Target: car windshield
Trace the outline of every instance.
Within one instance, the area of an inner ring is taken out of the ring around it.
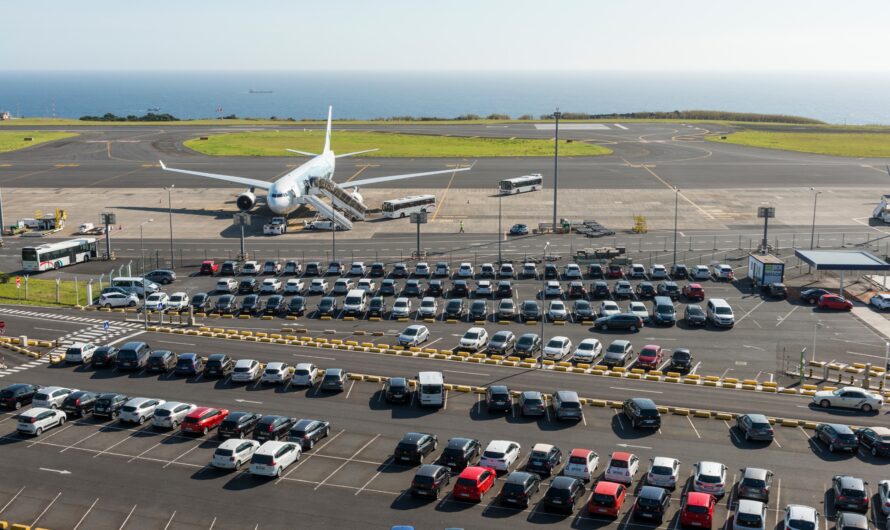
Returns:
[[[612,460],[610,463],[610,467],[615,468],[625,469],[629,466],[628,465],[627,461],[621,460]]]
[[[727,307],[717,307],[716,310],[716,314],[721,315],[731,315],[732,313],[731,309]]]
[[[862,490],[854,489],[848,489],[846,488],[841,490],[841,495],[845,497],[859,498],[864,497],[864,493]]]
[[[413,336],[417,334],[418,330],[419,329],[413,328],[408,328],[403,331],[403,335],[408,336]]]
[[[477,332],[466,332],[464,336],[464,339],[473,340],[477,339],[479,337],[479,333]]]
[[[549,341],[547,346],[553,348],[562,348],[564,344],[564,342],[560,339],[551,339],[553,340]]]
[[[517,345],[521,347],[528,347],[532,345],[533,343],[533,338],[529,337],[521,337],[518,342]]]
[[[667,466],[653,466],[651,469],[651,473],[657,475],[672,475],[673,471],[671,467]]]
[[[673,353],[673,358],[679,360],[686,360],[690,358],[690,354],[688,352],[682,351],[676,351],[676,349]]]
[[[686,505],[686,511],[690,513],[699,514],[708,514],[708,508],[704,506],[694,505]],[[801,530],[806,530],[802,528],[801,528]]]
[[[752,478],[745,478],[743,481],[743,485],[747,487],[756,488],[763,488],[766,484],[765,480]]]
[[[578,350],[585,351],[591,351],[594,349],[594,345],[591,343],[582,343],[578,346]]]
[[[760,528],[763,522],[762,518],[759,514],[737,513],[736,520],[736,524],[740,526],[755,528]]]
[[[621,344],[611,344],[608,349],[607,351],[610,353],[616,353],[623,354],[625,350],[624,346]]]

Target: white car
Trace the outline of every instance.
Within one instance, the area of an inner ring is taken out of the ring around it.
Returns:
[[[260,288],[260,292],[266,294],[275,294],[281,291],[282,287],[282,283],[280,279],[276,278],[268,278],[263,280]]]
[[[629,312],[641,318],[643,322],[647,322],[650,320],[650,316],[649,311],[644,302],[632,301],[629,306]]]
[[[106,308],[127,307],[135,307],[139,301],[139,297],[135,294],[131,293],[127,294],[114,292],[109,292],[101,295],[96,303],[97,306]]]
[[[211,466],[220,469],[237,469],[246,463],[250,461],[253,455],[261,445],[259,441],[247,439],[232,438],[225,441],[216,448],[211,461]]]
[[[440,277],[448,277],[450,274],[450,265],[446,262],[438,262],[435,267],[434,272],[435,276]]]
[[[646,279],[646,270],[644,266],[640,264],[632,264],[629,268],[628,275],[630,278],[641,279]]]
[[[616,284],[614,288],[614,293],[617,298],[632,298],[634,295],[634,291],[632,286],[630,282],[626,280],[619,280]]]
[[[167,303],[170,297],[165,293],[161,292],[157,292],[149,295],[145,300],[144,307],[149,310],[162,310],[167,308]]]
[[[784,512],[784,524],[783,528],[787,530],[819,530],[819,512],[813,507],[802,505],[790,504],[785,507]]]
[[[766,504],[757,500],[745,499],[739,499],[735,514],[732,521],[732,530],[765,530],[767,522]]]
[[[318,375],[318,371],[317,366],[311,363],[300,363],[295,366],[293,375],[291,381],[291,385],[296,386],[312,386]]]
[[[562,297],[563,291],[559,282],[555,280],[551,280],[546,282],[544,293],[544,297]]]
[[[163,405],[166,401],[153,398],[136,397],[131,399],[125,403],[121,409],[119,420],[123,422],[142,424],[147,420],[152,419],[155,413],[157,407]]]
[[[479,272],[480,277],[487,278],[494,278],[496,274],[494,266],[492,263],[483,263],[480,268],[480,274]]]
[[[568,311],[566,307],[565,303],[559,300],[555,300],[550,302],[547,315],[551,321],[564,321],[568,319]]]
[[[842,408],[857,409],[863,412],[868,413],[876,410],[880,410],[883,404],[883,400],[881,396],[857,387],[843,387],[832,391],[820,391],[816,392],[812,399],[813,403],[823,408],[835,407]]]
[[[167,302],[167,308],[171,310],[181,311],[187,309],[189,304],[189,298],[187,292],[175,292],[170,295]]]
[[[602,354],[602,344],[598,339],[592,338],[586,338],[580,342],[573,353],[573,360],[576,362],[593,364],[597,358]]]
[[[259,275],[261,272],[261,268],[257,261],[246,261],[243,265],[241,269],[241,273],[245,275]]]
[[[669,489],[673,491],[676,488],[679,475],[680,461],[674,458],[664,457],[657,457],[651,460],[650,468],[646,476],[646,484]]]
[[[414,272],[414,277],[429,277],[430,273],[430,268],[428,262],[419,262],[415,265]]]
[[[32,402],[32,407],[56,409],[59,408],[66,397],[77,390],[64,387],[50,386],[41,388],[34,395]]]
[[[289,442],[271,440],[264,443],[255,451],[251,457],[249,470],[251,474],[261,476],[280,477],[283,471],[292,464],[298,461],[301,455],[302,451],[301,447],[297,444]]]
[[[729,281],[733,280],[734,275],[733,268],[726,264],[718,264],[713,266],[713,276],[718,280]]]
[[[565,279],[570,280],[577,280],[583,278],[583,274],[581,269],[578,264],[574,263],[570,263],[565,266],[564,275]]]
[[[231,375],[231,382],[237,382],[248,383],[256,381],[260,376],[260,363],[255,360],[247,359],[241,359],[236,362]]]
[[[65,361],[68,363],[74,363],[89,364],[97,348],[97,346],[91,343],[74,343],[66,349],[65,356]]]
[[[168,401],[155,408],[151,423],[155,427],[172,429],[176,429],[180,426],[186,415],[197,408],[195,404],[191,404],[173,401]]]
[[[697,265],[692,268],[691,274],[691,279],[696,280],[708,280],[712,277],[710,271],[706,265]]]
[[[410,316],[411,310],[411,302],[409,298],[403,297],[399,297],[394,301],[391,311],[391,316],[394,318],[406,318]]]
[[[278,385],[287,383],[291,378],[290,366],[283,362],[269,362],[265,368],[259,381],[264,384],[274,384]]]
[[[514,274],[514,268],[512,264],[508,263],[502,263],[497,275],[501,278],[513,278]]]
[[[700,461],[693,466],[693,487],[696,492],[708,493],[720,497],[724,495],[726,487],[726,466],[720,463],[711,461]]]
[[[366,272],[366,267],[363,262],[353,262],[350,267],[349,274],[355,276],[364,276]]]
[[[471,278],[475,275],[473,264],[465,262],[460,264],[457,272],[457,276],[461,278]]]
[[[572,343],[570,339],[564,336],[553,336],[543,348],[543,358],[551,360],[560,360],[570,353],[572,348]]]
[[[410,325],[398,336],[398,344],[403,347],[418,346],[429,339],[429,331],[427,327],[422,325]]]
[[[599,462],[598,454],[591,449],[573,449],[570,454],[567,462],[563,469],[563,475],[583,480],[584,482],[588,482],[593,479]]]
[[[881,480],[878,485],[878,492],[880,500],[880,507],[882,512],[885,516],[890,515],[890,480]]]
[[[650,268],[650,279],[665,279],[669,276],[666,268],[663,264],[653,264]]]
[[[328,283],[325,279],[321,278],[316,278],[311,281],[310,286],[308,292],[310,294],[325,294],[328,290]]]
[[[520,275],[525,278],[532,278],[537,279],[538,275],[538,271],[534,262],[528,262],[523,264]]]
[[[620,314],[621,312],[620,308],[616,302],[608,300],[601,302],[599,313],[601,317],[605,317]]]
[[[492,293],[492,286],[490,280],[478,280],[476,286],[474,294],[475,298],[487,297],[491,297]]]
[[[232,294],[236,292],[238,287],[238,283],[235,279],[231,278],[223,278],[218,280],[215,289],[216,291],[228,293]]]
[[[33,407],[17,415],[17,421],[16,430],[21,433],[37,436],[49,429],[63,425],[67,418],[65,412],[53,409],[40,407]]]
[[[421,301],[420,305],[418,309],[418,316],[425,318],[434,318],[437,314],[437,302],[435,298],[430,296],[431,297],[424,297]]]
[[[890,293],[880,293],[871,297],[869,301],[870,304],[877,309],[880,310],[890,309]]]
[[[635,454],[624,452],[615,452],[610,455],[610,461],[604,473],[604,479],[608,481],[621,483],[627,485],[631,484],[639,469],[639,459]]]
[[[487,344],[489,339],[487,331],[481,327],[470,327],[461,338],[459,342],[459,349],[471,351],[480,351],[484,349]]]
[[[303,292],[305,285],[302,279],[296,278],[292,278],[287,280],[284,289],[284,294],[289,295],[297,295]]]
[[[502,440],[493,440],[487,446],[482,454],[478,465],[481,467],[488,467],[500,471],[507,472],[510,468],[519,458],[521,448],[520,444],[512,441]]]
[[[376,291],[376,283],[372,279],[368,278],[361,278],[356,285],[356,289],[364,290],[369,295],[375,291]]]

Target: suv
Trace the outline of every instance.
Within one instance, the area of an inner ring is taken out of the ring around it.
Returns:
[[[577,393],[573,391],[564,391],[556,391],[551,397],[551,403],[556,419],[561,420],[567,419],[579,421],[583,418],[583,413],[581,401]]]
[[[177,363],[177,356],[172,351],[166,350],[156,350],[151,353],[146,364],[146,370],[149,372],[159,372],[168,373],[174,369]]]
[[[448,319],[461,319],[465,312],[465,304],[463,300],[454,298],[456,299],[450,299],[446,304],[444,310],[444,317]]]
[[[631,398],[624,401],[622,411],[624,416],[630,421],[632,428],[638,428],[643,427],[659,429],[661,422],[661,416],[656,405],[651,399],[645,398]]]
[[[130,396],[120,393],[103,393],[98,396],[93,409],[93,417],[102,417],[110,419],[115,419],[121,414],[121,410],[125,403],[130,400]]]
[[[176,275],[174,271],[161,269],[157,269],[144,274],[145,278],[159,284],[166,285],[171,283],[176,280]]]
[[[541,319],[541,311],[537,302],[533,300],[525,300],[520,307],[520,316],[523,321],[536,321]]]
[[[491,337],[488,348],[488,351],[493,354],[507,355],[514,349],[516,340],[515,335],[510,331],[502,330],[497,332]]]
[[[507,412],[512,411],[513,403],[512,395],[508,387],[503,385],[492,385],[486,389],[486,399],[487,409],[489,413],[494,412]]]
[[[633,348],[630,342],[626,340],[614,340],[607,349],[601,362],[609,368],[620,367],[624,367],[632,356],[634,352]]]
[[[420,465],[424,458],[435,451],[437,446],[437,436],[425,433],[410,432],[405,434],[395,448],[394,453],[395,460],[401,462],[414,462]]]
[[[96,393],[85,391],[76,391],[68,395],[64,400],[60,408],[69,416],[75,416],[82,417],[93,412],[98,396]]]
[[[146,366],[150,353],[150,348],[147,343],[139,341],[132,341],[123,345],[118,352],[117,357],[117,365],[119,370],[140,370]]]
[[[369,276],[374,277],[382,277],[386,275],[386,269],[383,263],[376,262],[371,264]]]
[[[515,345],[514,352],[515,355],[521,357],[536,357],[538,352],[540,352],[542,345],[540,337],[536,334],[532,333],[527,333],[520,336]]]
[[[233,438],[243,438],[252,434],[256,427],[262,416],[258,413],[244,412],[230,412],[219,426],[217,433],[218,437],[222,439]]]
[[[562,462],[562,451],[557,447],[553,445],[538,443],[533,446],[527,463],[525,467],[525,471],[535,473],[541,476],[551,476]]]
[[[515,318],[516,312],[516,306],[512,298],[504,298],[499,301],[497,308],[497,315],[498,319],[507,320],[511,320]]]
[[[415,475],[411,483],[410,492],[411,496],[430,496],[434,498],[438,498],[443,488],[450,483],[451,477],[449,470],[446,467],[432,464],[423,464]]]
[[[220,275],[230,276],[234,276],[238,275],[241,271],[240,266],[236,261],[225,261],[222,265],[220,271]]]
[[[449,439],[447,444],[442,454],[438,460],[440,464],[449,468],[453,471],[458,471],[477,462],[481,454],[481,445],[478,439],[457,437]]]
[[[227,355],[218,353],[209,355],[206,363],[204,366],[203,373],[205,377],[215,377],[222,378],[228,376],[233,371],[234,363]]]

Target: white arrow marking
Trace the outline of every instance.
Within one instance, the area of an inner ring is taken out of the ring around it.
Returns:
[[[60,470],[48,468],[45,468],[41,467],[40,470],[45,471],[52,472],[64,475],[71,474],[71,472],[67,470]]]
[[[616,444],[617,446],[625,448],[629,448],[644,449],[651,450],[652,448],[647,446],[643,446],[627,444]]]
[[[241,399],[235,399],[236,402],[243,403],[258,404],[263,404],[262,402],[256,401],[247,400]]]

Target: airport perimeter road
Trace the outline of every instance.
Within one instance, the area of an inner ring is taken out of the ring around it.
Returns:
[[[479,395],[450,393],[442,410],[384,403],[379,383],[349,382],[342,393],[329,394],[316,389],[237,387],[223,381],[93,371],[70,367],[48,367],[28,374],[39,380],[50,374],[56,382],[97,390],[111,390],[229,409],[329,420],[332,433],[310,450],[279,479],[256,479],[245,471],[221,472],[207,467],[218,441],[212,436],[197,439],[144,426],[76,419],[35,439],[15,434],[12,413],[0,413],[0,438],[4,453],[0,466],[6,478],[0,486],[0,518],[48,528],[255,528],[308,527],[385,529],[395,523],[410,523],[422,528],[531,528],[544,524],[560,528],[653,528],[630,520],[630,498],[617,521],[591,516],[578,505],[571,515],[549,514],[540,502],[548,480],[526,510],[500,507],[495,496],[504,480],[478,505],[444,495],[438,500],[420,501],[405,494],[415,470],[392,460],[392,450],[405,431],[431,432],[439,437],[438,448],[428,462],[439,455],[449,437],[477,437],[483,445],[496,438],[520,443],[522,452],[513,469],[523,466],[534,443],[553,443],[567,453],[576,447],[589,448],[599,453],[598,475],[604,468],[612,451],[630,451],[642,460],[631,491],[635,494],[652,456],[668,456],[681,459],[679,484],[662,528],[676,528],[676,515],[695,462],[712,459],[727,465],[727,492],[715,514],[715,526],[730,519],[738,497],[731,490],[744,466],[766,467],[774,472],[767,524],[776,526],[786,503],[810,504],[830,519],[836,514],[828,487],[833,474],[850,473],[876,485],[883,477],[883,463],[863,453],[852,455],[830,454],[824,445],[811,439],[812,432],[796,427],[776,427],[776,440],[771,444],[745,442],[729,421],[666,415],[659,431],[635,431],[622,416],[607,408],[585,407],[581,423],[559,423],[548,413],[542,418],[522,418],[516,409],[507,414],[488,414]]]

